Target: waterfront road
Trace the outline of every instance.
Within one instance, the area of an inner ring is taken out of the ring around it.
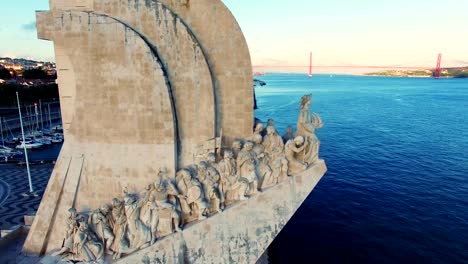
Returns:
[[[27,177],[26,168],[22,166],[10,164],[2,164],[0,167],[0,229],[9,229],[14,226],[24,224],[24,215],[34,215],[38,208],[43,194],[54,166],[53,164],[37,165],[31,166],[31,174],[34,188],[38,196],[25,196],[22,194],[29,192],[28,178]]]

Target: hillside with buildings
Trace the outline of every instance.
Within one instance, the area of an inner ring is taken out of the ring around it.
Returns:
[[[47,62],[37,61],[19,58],[17,59],[4,57],[0,59],[0,84],[17,84],[25,86],[29,86],[45,84],[55,83],[56,75],[56,67],[55,63],[51,62]]]
[[[434,70],[423,69],[411,70],[407,70],[399,69],[397,70],[386,70],[377,72],[365,73],[365,75],[372,76],[381,76],[402,77],[434,77]],[[445,68],[441,69],[440,77],[453,78],[468,78],[468,65],[467,67],[463,67]]]
[[[54,100],[58,98],[58,87],[56,83],[56,67],[55,63],[49,62],[43,62],[24,59],[0,58],[0,107],[5,107],[14,106],[16,102],[16,92],[19,92],[21,98],[24,103],[31,103],[36,102],[40,99],[45,100]]]

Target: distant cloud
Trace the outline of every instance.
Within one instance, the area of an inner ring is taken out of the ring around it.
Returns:
[[[26,24],[21,25],[21,29],[27,31],[35,31],[36,29],[36,22],[34,21],[31,22]]]

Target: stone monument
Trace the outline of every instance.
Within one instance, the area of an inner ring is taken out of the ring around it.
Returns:
[[[326,171],[325,163],[318,156],[319,142],[314,130],[323,125],[319,115],[309,113],[310,94],[302,98],[296,138],[286,142],[277,133],[273,119],[254,128],[252,71],[249,52],[243,35],[234,17],[220,0],[84,0],[50,0],[50,11],[37,11],[38,38],[54,41],[65,141],[42,201],[23,248],[24,255],[53,256],[56,261],[127,263],[255,263]]]

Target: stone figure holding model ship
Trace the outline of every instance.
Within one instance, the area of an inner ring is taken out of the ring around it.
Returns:
[[[323,127],[323,123],[319,115],[315,113],[310,114],[309,108],[312,101],[311,93],[310,95],[305,95],[301,98],[300,107],[300,112],[299,117],[297,123],[297,128],[296,137],[301,135],[304,139],[304,150],[296,156],[303,161],[302,162],[309,165],[314,163],[318,160],[319,156],[319,150],[320,142],[315,134],[315,130]]]

